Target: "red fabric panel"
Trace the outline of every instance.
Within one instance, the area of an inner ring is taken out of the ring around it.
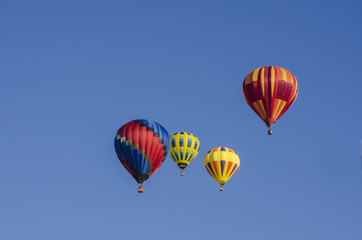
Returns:
[[[147,135],[146,130],[146,126],[140,126],[139,129],[139,149],[145,150],[146,142]]]

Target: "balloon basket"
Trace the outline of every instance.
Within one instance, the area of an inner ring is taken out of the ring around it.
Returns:
[[[138,188],[138,193],[143,193],[143,187],[140,185]]]

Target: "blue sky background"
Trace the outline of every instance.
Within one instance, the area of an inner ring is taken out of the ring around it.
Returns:
[[[101,1],[1,1],[0,6],[0,224],[0,239],[134,239],[180,239],[321,240],[360,240],[362,235],[362,189],[361,150],[362,124],[361,68],[362,60],[361,1]],[[180,178],[178,168],[169,156],[157,172],[144,185],[144,194],[137,194],[137,184],[119,162],[114,151],[113,142],[117,129],[125,123],[139,117],[159,122],[172,134],[179,131],[191,132],[199,138],[201,146],[199,155]],[[296,102],[274,127],[274,136],[268,136],[266,126],[249,107],[243,98],[242,85],[244,77],[255,68],[270,65],[285,67],[297,77],[300,89]],[[217,183],[209,176],[203,165],[203,158],[207,151],[218,146],[230,147],[239,154],[241,161],[240,169],[225,186],[223,192],[219,192]]]

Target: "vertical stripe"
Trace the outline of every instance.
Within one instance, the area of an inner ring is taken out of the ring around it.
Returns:
[[[270,79],[270,67],[264,67],[264,85],[265,89],[264,104],[264,108],[266,112],[266,113],[268,120],[270,117],[270,95],[269,91],[270,91],[269,87]]]
[[[261,100],[259,100],[255,102],[254,101],[253,105],[257,110],[257,112],[261,115],[263,120],[266,119],[267,119],[267,117],[263,104]]]
[[[270,83],[271,87],[270,96],[270,115],[269,117],[273,118],[273,115],[275,107],[275,97],[276,95],[274,90],[275,90],[274,86],[277,81],[276,75],[276,71],[275,71],[273,66],[271,67],[270,68]]]
[[[212,162],[217,176],[219,176],[218,163],[217,161],[214,161]]]
[[[192,138],[190,137],[188,137],[188,143],[187,147],[189,147],[190,148],[192,144]]]
[[[259,74],[259,80],[262,94],[263,98],[265,97],[264,82],[264,68],[265,67],[261,68],[261,70]]]
[[[233,168],[230,174],[228,175],[231,177],[237,166],[237,164],[234,164]]]
[[[210,172],[213,170],[209,168],[210,167],[205,166],[209,174],[216,180],[217,180],[217,179],[213,172]]]
[[[210,162],[207,163],[208,168],[212,173],[215,177],[216,177],[216,176],[213,170]]]
[[[281,113],[286,104],[286,102],[281,100],[280,99],[280,103],[276,113],[276,119],[279,119],[281,115]]]
[[[224,171],[225,163],[226,162],[222,160],[221,163],[221,175],[223,175]]]
[[[179,138],[179,146],[182,147],[183,147],[184,142],[184,138],[185,137],[181,136]]]
[[[235,169],[233,172],[229,177],[230,178],[235,174],[239,167],[237,165]]]
[[[269,67],[271,68],[270,70],[270,74],[271,90],[271,96],[275,95],[274,94],[274,90],[275,76],[276,78],[275,73],[276,75],[274,68],[275,67]]]
[[[228,162],[227,170],[226,175],[228,176],[230,173],[231,168],[233,164],[232,162]]]
[[[186,152],[185,157],[186,162],[187,161],[189,156],[189,149],[187,149]]]

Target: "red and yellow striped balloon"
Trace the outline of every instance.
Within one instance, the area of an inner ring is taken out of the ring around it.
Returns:
[[[288,109],[296,99],[298,94],[298,85],[295,76],[287,70],[280,67],[271,66],[267,67],[262,67],[250,72],[244,80],[243,85],[243,92],[246,100],[249,105],[266,124],[269,128],[268,134],[272,135],[271,127]]]

